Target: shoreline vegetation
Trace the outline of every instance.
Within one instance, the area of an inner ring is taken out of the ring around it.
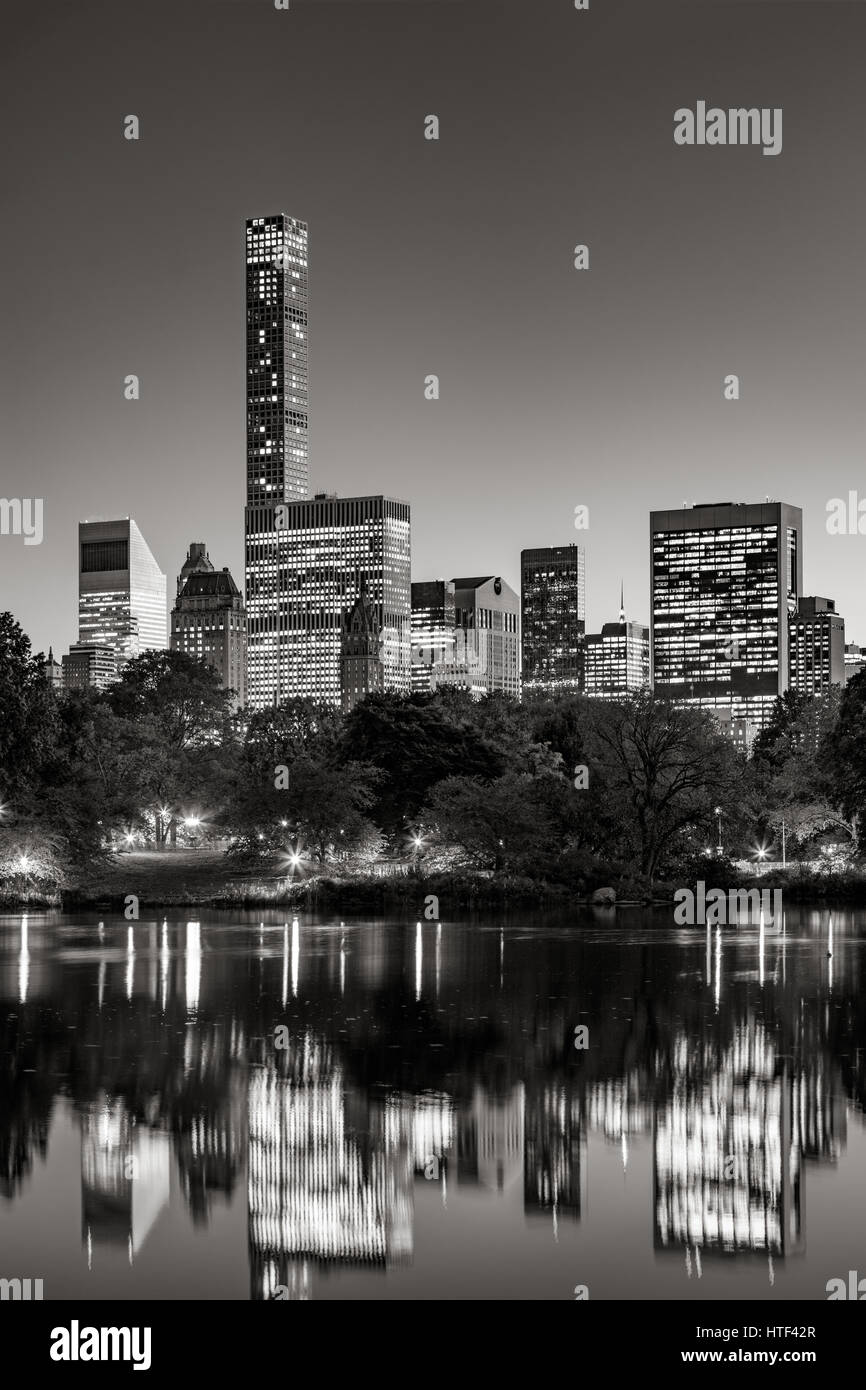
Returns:
[[[9,612],[0,614],[0,908],[96,908],[137,920],[138,908],[277,907],[373,912],[389,907],[429,921],[487,907],[673,906],[677,923],[700,919],[705,896],[781,890],[788,902],[866,903],[866,672],[812,700],[790,691],[777,700],[749,755],[723,733],[708,712],[641,690],[617,700],[595,699],[576,692],[526,692],[523,700],[444,687],[424,693],[373,692],[344,713],[330,704],[295,696],[267,709],[238,711],[213,668],[177,650],[149,650],[127,662],[119,679],[105,688],[54,693],[21,628]],[[739,896],[731,920],[743,921]]]
[[[657,883],[649,893],[633,882],[575,887],[514,874],[477,871],[423,872],[409,865],[391,866],[388,874],[342,872],[333,864],[303,876],[288,877],[277,861],[247,864],[219,850],[181,850],[122,852],[98,867],[89,882],[50,891],[36,888],[0,892],[0,910],[102,910],[123,915],[130,894],[137,899],[137,909],[189,907],[239,910],[285,906],[304,910],[330,907],[348,910],[408,909],[423,918],[428,898],[436,897],[438,916],[452,916],[464,910],[533,906],[543,908],[585,907],[613,911],[630,908],[671,908],[680,885]],[[866,872],[852,869],[833,873],[798,864],[759,875],[724,872],[716,875],[711,861],[705,869],[705,882],[735,889],[781,890],[787,903],[866,905]]]

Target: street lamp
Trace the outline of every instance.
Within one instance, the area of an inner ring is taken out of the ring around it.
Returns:
[[[718,830],[718,852],[720,856],[723,854],[722,835],[721,830],[721,816],[722,810],[721,806],[715,806],[715,814],[717,818]]]

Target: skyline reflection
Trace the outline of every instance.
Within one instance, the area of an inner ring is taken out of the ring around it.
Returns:
[[[315,1298],[359,1277],[369,1297],[416,1296],[369,1280],[424,1280],[449,1298],[447,1267],[470,1219],[516,1254],[525,1247],[540,1283],[555,1279],[537,1239],[591,1265],[576,1270],[589,1285],[614,1279],[614,1252],[634,1257],[618,1274],[626,1297],[686,1297],[761,1258],[769,1292],[789,1265],[803,1296],[819,1297],[834,1268],[810,1267],[806,1198],[812,1184],[831,1179],[863,1244],[864,1173],[847,1162],[849,1136],[864,1153],[866,930],[862,913],[834,914],[832,958],[827,956],[828,914],[787,911],[784,930],[702,933],[635,913],[626,929],[566,926],[549,917],[514,917],[505,923],[331,922],[266,914],[118,923],[35,915],[0,919],[0,997],[5,1065],[0,1083],[0,1236],[25,1259],[27,1228],[12,1219],[44,1167],[62,1161],[66,1205],[70,1162],[77,1163],[78,1242],[64,1244],[56,1278],[97,1271],[107,1252],[124,1257],[114,1297],[132,1296],[137,1265],[163,1281],[157,1297],[198,1296],[191,1285],[176,1293],[165,1247],[188,1248],[187,1226],[216,1241],[229,1213],[245,1218],[245,1250],[233,1226],[232,1271],[245,1261],[245,1295],[254,1299]],[[711,1296],[764,1296],[733,1282]],[[505,1279],[491,1246],[491,1292]],[[616,1183],[635,1216],[616,1215]],[[578,1022],[590,1030],[587,1049],[573,1045]],[[60,1140],[70,1125],[78,1134],[77,1149]]]

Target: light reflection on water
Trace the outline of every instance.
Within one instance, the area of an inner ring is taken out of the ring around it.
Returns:
[[[669,914],[522,915],[474,922],[344,921],[263,914],[172,914],[138,922],[32,913],[0,918],[0,1277],[42,1277],[47,1298],[570,1298],[580,1284],[595,1298],[824,1298],[827,1279],[866,1269],[866,913],[833,913],[823,911],[787,910],[783,930],[676,928]]]

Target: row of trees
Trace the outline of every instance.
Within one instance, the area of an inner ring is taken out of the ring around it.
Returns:
[[[369,697],[345,718],[330,706],[297,699],[265,712],[237,715],[211,668],[176,651],[149,651],[127,665],[119,682],[103,692],[81,691],[58,700],[43,680],[42,663],[9,613],[0,617],[0,876],[15,876],[39,859],[49,875],[74,877],[120,842],[143,837],[159,847],[171,845],[189,822],[228,840],[234,855],[361,861],[387,853],[574,882],[609,874],[649,881],[688,873],[715,844],[720,816],[727,853],[744,856],[772,843],[784,818],[790,841],[804,847],[829,834],[857,849],[866,789],[866,680],[860,677],[822,701],[785,695],[747,762],[703,715],[642,693],[618,704],[569,695],[518,702],[497,695],[477,702],[458,690],[403,697],[388,693]]]

